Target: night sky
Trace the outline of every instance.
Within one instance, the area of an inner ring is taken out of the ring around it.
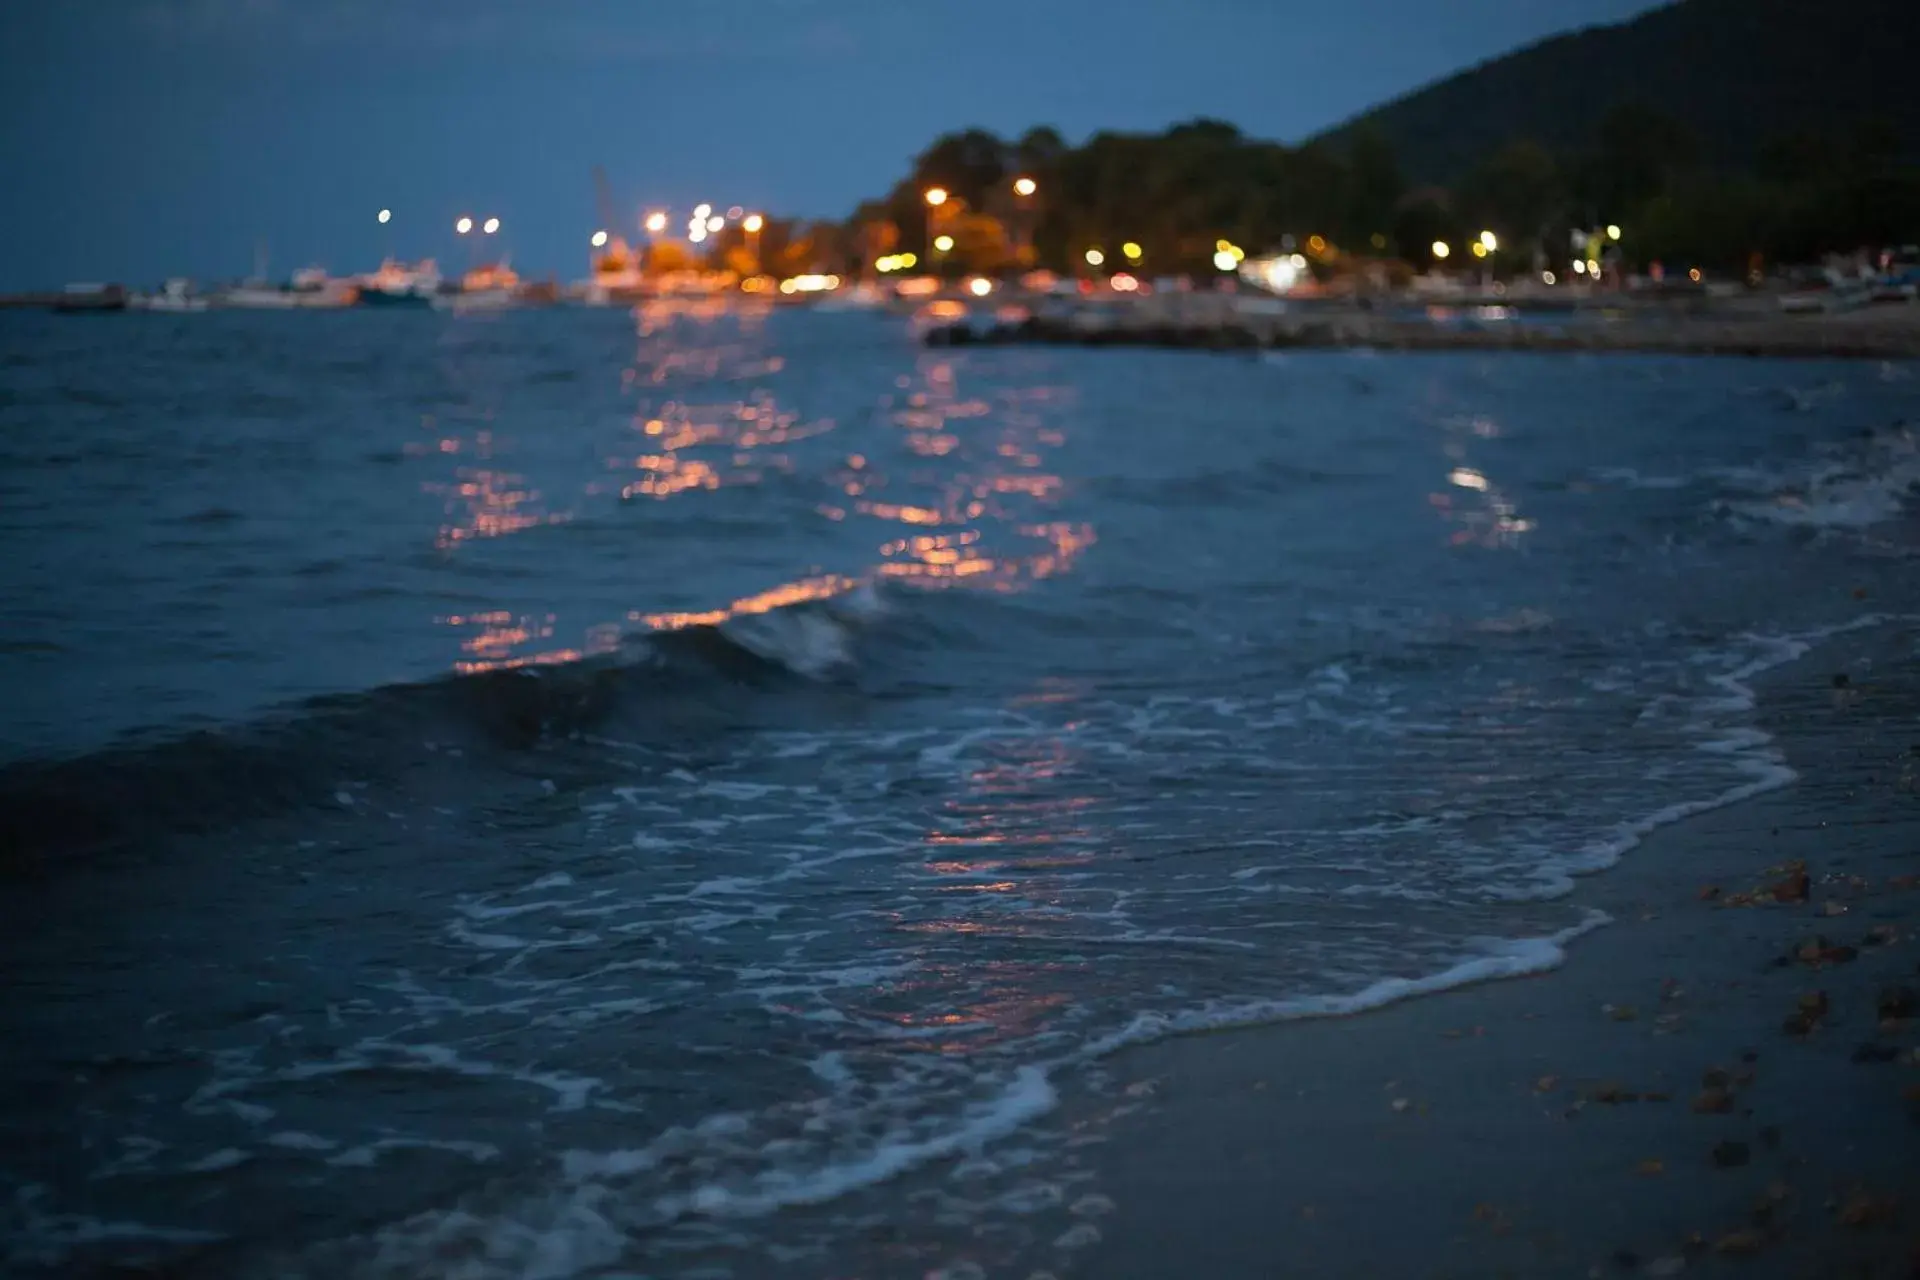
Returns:
[[[386,249],[461,263],[451,225],[461,212],[504,219],[503,243],[524,273],[580,277],[597,217],[590,168],[604,164],[623,210],[709,201],[812,216],[844,216],[862,196],[882,193],[940,131],[976,124],[1010,136],[1043,122],[1077,142],[1096,129],[1149,130],[1205,114],[1260,136],[1296,141],[1386,98],[1556,30],[1629,16],[1649,0],[978,0],[148,0],[0,0],[0,289],[43,287],[78,279],[146,283],[176,272],[210,280],[245,275],[263,238],[277,277],[311,261],[344,273],[372,268]],[[390,241],[374,219],[382,205],[396,211]]]

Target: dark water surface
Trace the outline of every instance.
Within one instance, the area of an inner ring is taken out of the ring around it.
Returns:
[[[0,1254],[17,1274],[169,1261],[209,1274],[561,1276],[903,1274],[913,1222],[1018,1249],[1027,1215],[1072,1193],[1074,1137],[1048,1125],[1062,1092],[1108,1088],[1101,1063],[1116,1047],[1182,1031],[1365,1007],[1415,991],[1550,967],[1595,919],[1563,898],[1654,826],[1786,780],[1747,683],[1833,631],[1916,609],[1916,387],[1909,367],[1612,357],[1298,355],[1281,358],[1057,349],[921,351],[898,320],[869,314],[748,314],[683,311],[0,318],[0,873],[11,923],[0,938]]]

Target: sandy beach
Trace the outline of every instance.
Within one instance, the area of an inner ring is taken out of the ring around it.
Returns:
[[[1667,1276],[1898,1277],[1920,1268],[1920,1005],[1920,884],[1920,699],[1910,622],[1839,636],[1757,682],[1761,719],[1800,778],[1786,788],[1656,831],[1616,869],[1582,883],[1577,899],[1614,922],[1572,944],[1565,966],[1540,976],[1468,987],[1366,1013],[1165,1041],[1116,1059],[1115,1106],[1080,1123],[1106,1130],[1047,1270],[1104,1279],[1290,1277]]]

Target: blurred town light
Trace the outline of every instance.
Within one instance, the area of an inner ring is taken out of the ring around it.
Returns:
[[[1105,263],[1105,253],[1096,246],[1085,250],[1084,259],[1088,265],[1097,267]]]
[[[1290,259],[1290,264],[1296,271],[1305,269],[1308,265],[1306,257],[1298,253],[1294,253]]]
[[[1476,241],[1471,244],[1470,249],[1473,256],[1479,259],[1485,259],[1488,255],[1488,250],[1486,244]]]
[[[1483,230],[1479,237],[1479,243],[1486,252],[1493,252],[1498,250],[1498,240],[1496,234],[1490,230]]]
[[[460,235],[467,235],[472,229],[474,220],[470,217],[462,216],[455,224],[456,233]]]
[[[756,213],[746,216],[743,222],[743,229],[749,233],[757,233],[761,231],[764,224],[762,215]]]
[[[968,282],[968,290],[976,297],[984,297],[992,292],[993,286],[991,281],[983,277],[975,277]]]
[[[377,218],[378,222],[382,224],[388,223],[392,218],[391,210],[383,207],[378,213]]]
[[[933,246],[936,251],[943,253],[949,252],[953,249],[955,242],[952,236],[943,234],[935,238]]]
[[[1544,284],[1551,286],[1557,284],[1557,276],[1552,270],[1547,270],[1542,272],[1542,280]]]
[[[744,211],[741,206],[732,206],[726,211],[725,218],[732,220],[736,220],[742,217]]]
[[[1700,282],[1703,278],[1701,270],[1698,267],[1689,269],[1689,279],[1696,283]]]
[[[644,227],[647,232],[657,234],[665,229],[668,220],[665,212],[656,211],[649,214],[645,220]]]
[[[1023,176],[1017,179],[1014,184],[1014,189],[1017,195],[1027,197],[1034,195],[1037,189],[1037,184],[1032,178]]]
[[[591,236],[591,242],[592,246],[597,248],[606,246],[608,239],[608,233],[604,230],[598,230]]]
[[[1435,240],[1431,247],[1433,257],[1440,260],[1444,260],[1450,256],[1450,246],[1444,241]]]
[[[712,214],[712,205],[704,202],[695,206],[692,217],[703,222]]]
[[[1620,241],[1622,234],[1621,228],[1616,224],[1609,224],[1606,228],[1606,232],[1609,239],[1613,241]]]
[[[690,242],[697,244],[708,238],[708,233],[704,224],[692,224],[688,233],[688,238]]]
[[[1239,262],[1229,250],[1219,250],[1213,257],[1213,262],[1217,269],[1223,272],[1233,272],[1236,268]]]
[[[1122,245],[1122,253],[1131,261],[1137,261],[1142,257],[1143,251],[1141,246],[1136,242],[1128,241]]]
[[[938,207],[945,204],[949,198],[949,194],[943,187],[931,187],[924,194],[925,201],[931,207]]]
[[[707,219],[705,225],[707,230],[712,233],[716,233],[723,229],[725,225],[726,219],[719,215],[713,215]]]
[[[489,217],[483,227],[484,234],[491,235],[496,233],[500,230],[501,223],[500,219],[496,217]]]

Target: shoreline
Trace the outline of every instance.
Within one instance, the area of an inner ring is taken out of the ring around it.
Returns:
[[[1456,326],[1347,308],[1293,311],[1236,305],[1233,295],[1191,295],[1177,301],[1157,299],[1047,309],[980,322],[971,315],[926,329],[924,340],[929,347],[1056,345],[1148,347],[1218,351],[1373,349],[1388,351],[1511,351],[1761,357],[1792,359],[1920,359],[1920,308],[1911,305],[1811,316],[1645,310],[1570,324],[1515,322],[1528,309],[1502,307],[1499,321]]]
[[[1920,1010],[1880,1019],[1919,985],[1920,859],[1920,688],[1894,664],[1912,662],[1912,621],[1835,637],[1761,678],[1760,719],[1799,774],[1794,782],[1655,829],[1608,873],[1581,881],[1572,901],[1613,917],[1549,971],[1396,1001],[1357,1017],[1313,1018],[1168,1039],[1123,1050],[1111,1063],[1121,1101],[1084,1099],[1069,1108],[1068,1125],[1109,1131],[1087,1160],[1080,1216],[1066,1216],[1039,1265],[1057,1276],[1162,1277],[1695,1274],[1905,1276],[1920,1258],[1920,1173],[1909,1156],[1920,1142]]]

